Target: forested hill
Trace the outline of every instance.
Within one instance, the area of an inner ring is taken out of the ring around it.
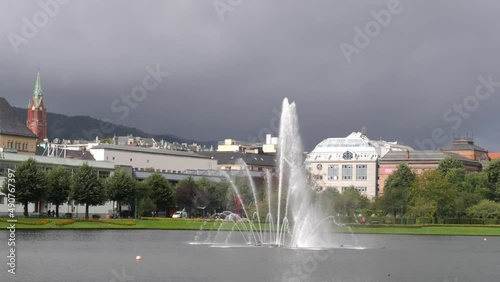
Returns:
[[[209,146],[216,144],[217,143],[212,141],[204,142],[197,142],[199,141],[185,139],[171,134],[154,134],[145,132],[136,128],[119,125],[114,125],[114,130],[112,132],[104,134],[103,130],[99,131],[101,121],[97,119],[87,116],[70,116],[47,112],[47,118],[48,128],[47,133],[48,137],[51,142],[54,138],[65,139],[81,139],[88,140],[95,139],[96,134],[99,133],[100,138],[104,138],[116,136],[125,136],[131,134],[134,136],[147,137],[153,138],[158,141],[162,139],[169,142],[188,143],[196,143]],[[26,109],[14,107],[14,112],[25,122],[27,114]],[[112,125],[107,125],[104,129],[113,127]]]

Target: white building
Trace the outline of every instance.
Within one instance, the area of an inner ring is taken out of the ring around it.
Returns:
[[[62,166],[73,173],[78,168],[85,163],[93,167],[101,178],[105,178],[113,174],[115,168],[112,162],[103,161],[99,162],[95,161],[63,158],[42,156],[33,156],[11,153],[0,153],[0,187],[2,187],[4,181],[6,181],[7,174],[9,169],[15,169],[18,164],[31,158],[35,160],[40,168],[45,171],[49,170],[57,166]],[[73,216],[79,217],[83,217],[85,213],[85,205],[77,205],[72,202],[67,202],[59,207],[59,214],[63,216],[66,213],[73,213]],[[89,213],[103,216],[109,213],[113,209],[111,201],[101,206],[93,206],[89,207]],[[43,203],[38,207],[31,202],[28,207],[29,214],[38,213],[45,213],[49,210],[55,210],[55,207],[49,203]],[[0,192],[0,215],[4,216],[8,215],[8,196]],[[16,216],[22,216],[24,208],[21,203],[16,203],[15,212]]]
[[[401,145],[396,142],[376,141],[371,140],[359,132],[353,132],[349,136],[342,138],[328,138],[319,143],[311,153],[309,153],[306,159],[306,165],[313,179],[313,183],[320,189],[334,188],[341,192],[353,185],[356,189],[370,198],[377,195],[378,187],[378,159],[391,150],[412,150],[410,147]]]
[[[217,168],[217,160],[192,152],[167,150],[165,149],[155,149],[132,146],[126,146],[103,144],[91,148],[90,150],[96,161],[108,161],[112,162],[116,165],[131,166],[137,171],[155,171],[169,173],[180,173],[185,170],[192,169],[197,169],[204,170]]]

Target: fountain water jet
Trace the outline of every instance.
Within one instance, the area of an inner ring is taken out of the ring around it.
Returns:
[[[326,216],[325,209],[317,199],[317,197],[313,197],[314,192],[308,182],[304,159],[302,142],[300,138],[296,107],[295,102],[290,103],[286,97],[282,105],[282,110],[280,123],[278,156],[279,162],[277,196],[276,205],[273,210],[274,203],[271,199],[272,190],[271,173],[266,171],[267,212],[264,219],[268,230],[263,229],[259,212],[259,200],[257,196],[256,188],[248,168],[244,162],[240,163],[245,171],[252,190],[253,201],[247,201],[255,205],[255,211],[250,218],[238,187],[229,176],[225,174],[238,199],[241,203],[246,220],[237,216],[238,220],[230,219],[234,222],[233,230],[240,227],[244,220],[248,221],[249,241],[253,244],[259,246],[265,245],[278,246],[284,246],[296,248],[319,248],[326,247],[322,236],[327,232],[331,232],[332,222],[337,225],[333,216]],[[268,232],[269,240],[264,241],[264,232]],[[226,244],[229,237],[230,233],[226,239]],[[272,214],[276,209],[276,215]],[[256,224],[252,221],[256,218]],[[246,244],[250,243],[245,239]]]

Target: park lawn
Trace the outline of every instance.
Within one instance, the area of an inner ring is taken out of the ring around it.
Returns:
[[[246,227],[239,225],[235,226],[232,222],[212,221],[205,221],[201,219],[178,219],[162,218],[150,220],[128,220],[122,219],[108,220],[116,224],[107,223],[105,220],[96,222],[77,221],[73,223],[65,225],[56,225],[57,222],[67,221],[64,219],[45,219],[50,222],[43,222],[44,218],[17,218],[16,229],[25,229],[29,230],[34,229],[60,229],[64,230],[79,229],[139,229],[166,230],[203,230],[207,231],[220,229],[225,230],[237,229],[248,230],[249,228],[247,223]],[[433,226],[429,225],[421,226],[414,225],[402,226],[371,226],[340,227],[333,228],[334,232],[364,234],[397,234],[420,235],[466,235],[489,236],[500,236],[500,226],[496,227],[462,226]],[[10,224],[6,222],[7,218],[0,218],[0,230],[6,230]],[[269,230],[270,227],[266,224],[262,224],[262,230]],[[133,221],[134,225],[125,225]]]
[[[500,227],[482,227],[472,226],[468,227],[460,226],[456,227],[456,226],[410,226],[406,227],[353,227],[349,229],[345,227],[335,228],[335,231],[344,233],[348,233],[352,232],[358,234],[395,234],[418,235],[465,235],[488,236],[500,236]]]
[[[106,223],[108,220],[99,222],[95,222],[77,221],[73,223],[64,225],[56,225],[56,223],[65,221],[68,219],[47,219],[51,222],[44,224],[41,222],[45,219],[39,218],[17,218],[16,229],[101,229],[147,229],[170,230],[218,230],[223,222],[222,230],[237,230],[239,229],[246,230],[250,229],[247,223],[246,224],[242,223],[235,226],[232,222],[212,221],[207,221],[196,219],[171,219],[165,218],[157,220],[127,220],[123,219],[109,220],[109,221],[117,223],[115,224]],[[6,222],[7,218],[0,218],[0,230],[6,229],[11,223]],[[262,229],[265,230],[269,227],[265,224],[262,224]],[[135,222],[135,225],[129,225],[125,222]],[[31,224],[24,224],[26,223],[33,223]],[[119,224],[123,222],[125,224]]]

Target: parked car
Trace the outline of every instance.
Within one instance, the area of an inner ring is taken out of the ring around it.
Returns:
[[[179,211],[175,212],[172,216],[172,218],[187,218],[187,213],[183,211]]]

